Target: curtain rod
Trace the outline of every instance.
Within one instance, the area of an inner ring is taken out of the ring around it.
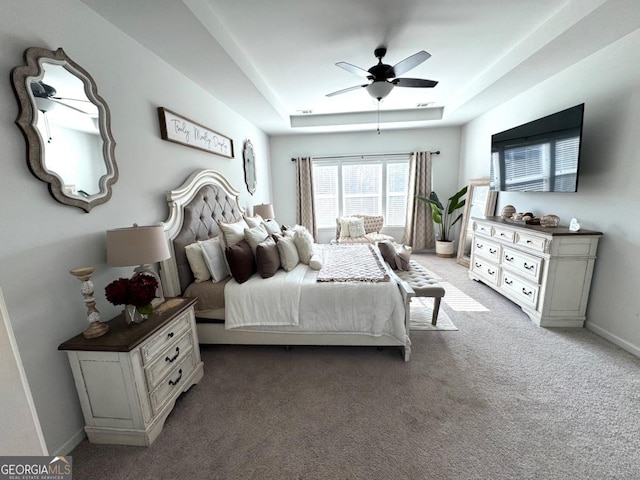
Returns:
[[[310,157],[313,159],[330,159],[353,158],[361,158],[387,156],[387,157],[396,156],[404,156],[411,155],[412,152],[408,153],[387,153],[371,154],[349,155],[342,155],[322,156],[318,156]],[[432,155],[439,155],[441,152],[439,150],[431,152]],[[296,161],[296,158],[291,158],[291,161]]]

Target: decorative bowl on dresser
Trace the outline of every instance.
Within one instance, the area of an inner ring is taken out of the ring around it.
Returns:
[[[511,222],[501,217],[473,218],[473,236],[469,277],[486,284],[519,305],[535,324],[544,327],[582,327],[586,318],[586,310],[598,243],[601,232],[582,230],[574,232],[563,226],[553,228]]]
[[[167,298],[144,323],[128,325],[122,314],[109,321],[110,332],[102,337],[86,339],[81,333],[61,344],[57,349],[67,351],[85,421],[85,431],[91,443],[105,443],[147,446],[152,444],[159,434],[179,395],[201,380],[203,376],[203,364],[201,360],[194,313],[195,298]]]

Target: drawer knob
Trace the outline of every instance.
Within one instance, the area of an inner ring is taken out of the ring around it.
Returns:
[[[176,347],[176,354],[172,357],[167,356],[165,359],[165,361],[171,363],[177,359],[179,355],[180,352],[179,347]]]
[[[489,251],[492,255],[493,254],[497,252],[497,250],[495,249],[490,248]]]
[[[168,338],[172,338],[174,336],[174,332],[170,332],[167,334]]]
[[[508,279],[509,278],[505,278],[505,280],[504,280],[507,285],[512,285],[513,283],[513,281]]]
[[[533,270],[535,267],[535,265],[531,265],[527,264],[527,262],[524,263],[524,268],[528,270]]]
[[[499,235],[503,237],[507,235],[504,233],[499,233],[501,234]]]
[[[180,381],[182,377],[183,371],[181,368],[179,371],[179,375],[175,381],[173,380],[169,380],[169,385],[173,386],[177,385]]]
[[[487,269],[488,274],[490,275],[494,275],[495,273],[495,271],[490,269]]]
[[[483,247],[484,246],[480,244],[476,244],[476,246],[478,249],[482,249]]]
[[[528,291],[524,288],[522,288],[522,293],[528,296],[531,296],[533,292],[532,291]]]
[[[478,268],[480,268],[482,265],[477,262],[475,262],[475,266]]]
[[[510,262],[513,261],[514,257],[513,256],[505,255],[505,260]]]
[[[526,240],[526,243],[529,244],[534,243],[530,240]]]

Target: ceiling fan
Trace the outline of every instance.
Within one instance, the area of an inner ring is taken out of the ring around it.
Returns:
[[[325,95],[329,97],[337,95],[361,88],[366,88],[368,92],[371,96],[379,101],[384,98],[393,90],[394,86],[402,87],[421,88],[430,88],[435,87],[439,82],[431,80],[412,78],[397,78],[401,75],[414,68],[428,59],[431,55],[425,51],[421,51],[415,54],[410,56],[393,66],[382,63],[382,58],[386,55],[387,49],[383,45],[374,50],[375,57],[378,58],[378,63],[367,70],[361,68],[345,62],[340,62],[336,63],[337,66],[357,75],[365,78],[371,81],[371,83],[354,86]]]
[[[52,109],[53,106],[49,103],[49,101],[69,108],[86,115],[91,115],[90,113],[65,102],[67,101],[92,103],[87,99],[79,99],[56,96],[57,92],[55,88],[41,81],[34,81],[30,84],[32,93],[35,99],[37,108],[44,113]]]

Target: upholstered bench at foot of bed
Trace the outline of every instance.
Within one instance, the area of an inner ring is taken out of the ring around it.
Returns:
[[[445,290],[432,276],[424,267],[414,260],[409,263],[410,269],[406,271],[402,270],[395,270],[396,275],[402,280],[408,283],[410,287],[414,290],[416,297],[434,297],[434,302],[432,320],[432,325],[436,325],[438,316],[441,299],[445,294]]]

